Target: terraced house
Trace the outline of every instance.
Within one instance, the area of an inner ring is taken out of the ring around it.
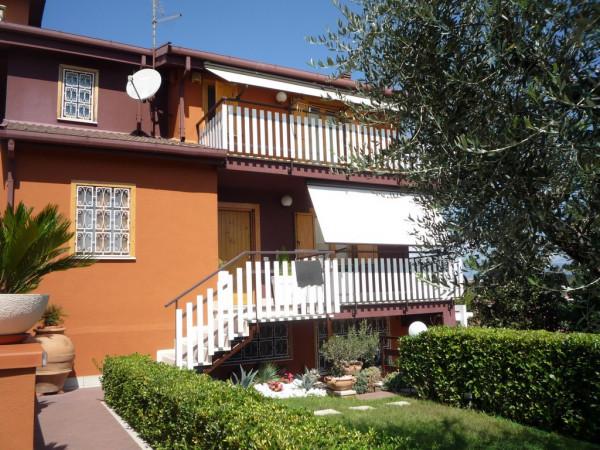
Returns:
[[[91,267],[49,275],[39,288],[66,309],[68,332],[76,346],[75,379],[82,386],[96,381],[100,362],[106,354],[149,353],[166,362],[223,375],[237,365],[273,361],[296,372],[305,366],[323,368],[318,346],[331,333],[343,333],[354,320],[367,319],[384,336],[402,336],[411,322],[455,324],[456,314],[453,299],[461,292],[460,284],[447,288],[426,282],[427,274],[455,281],[460,278],[459,262],[446,262],[415,256],[412,218],[421,214],[407,185],[390,167],[358,172],[347,169],[352,157],[384,151],[396,137],[393,127],[365,125],[355,121],[348,105],[366,102],[350,78],[333,79],[318,74],[168,45],[153,50],[39,28],[44,1],[9,1],[0,29],[0,131],[2,175],[1,207],[22,202],[38,210],[51,202],[73,221],[73,252],[92,255],[99,261]],[[130,74],[154,64],[163,81],[154,98],[141,102],[128,96],[125,88]]]

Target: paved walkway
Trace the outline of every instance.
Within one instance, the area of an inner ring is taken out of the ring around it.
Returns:
[[[101,402],[104,394],[100,388],[84,388],[62,394],[37,396],[38,419],[36,423],[36,439],[35,450],[43,450],[140,450],[139,446],[122,427]]]
[[[387,398],[392,398],[397,397],[397,394],[391,392],[385,391],[377,391],[375,392],[356,395],[356,398],[360,400],[373,400]]]

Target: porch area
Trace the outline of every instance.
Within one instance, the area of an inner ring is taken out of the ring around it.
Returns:
[[[358,201],[370,203],[358,208],[368,217],[338,227],[331,212],[340,187],[320,186],[312,191],[309,180],[283,176],[223,171],[219,175],[219,267],[167,303],[174,313],[175,333],[173,349],[159,350],[157,358],[180,367],[213,369],[233,357],[258,338],[260,324],[319,322],[327,320],[414,315],[453,310],[453,300],[462,295],[462,261],[423,256],[412,251],[414,242],[408,233],[402,215],[382,220],[376,213],[388,206],[404,215],[414,211],[411,202],[389,204],[407,196],[395,191],[374,191],[373,196],[363,199],[365,192],[370,196],[368,188],[342,193],[349,208]],[[380,223],[369,226],[367,221],[394,222],[394,228],[386,228]],[[306,345],[314,348],[316,338],[312,337]],[[453,312],[447,316],[454,322]]]

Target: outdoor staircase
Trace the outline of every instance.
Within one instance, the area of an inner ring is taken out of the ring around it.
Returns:
[[[227,270],[216,271],[216,288],[208,287],[205,295],[197,295],[194,301],[188,301],[183,308],[179,307],[179,301],[204,284],[206,279],[185,292],[168,305],[175,303],[175,333],[174,348],[157,351],[157,360],[180,367],[213,369],[237,352],[250,341],[256,325],[266,322],[309,320],[332,318],[345,307],[352,306],[434,301],[448,301],[462,294],[460,280],[461,267],[459,261],[443,262],[428,258],[399,258],[351,259],[322,257],[310,259],[318,262],[322,271],[322,284],[298,287],[296,272],[296,261],[248,261],[241,267],[235,268],[233,273]]]

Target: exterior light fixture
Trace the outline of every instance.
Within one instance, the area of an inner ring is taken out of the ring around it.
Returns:
[[[285,195],[281,198],[281,202],[282,206],[286,207],[290,207],[293,203],[293,198],[289,195]]]
[[[0,3],[0,22],[5,20],[6,5],[1,5]]]
[[[287,101],[287,97],[288,98],[286,93],[282,91],[280,91],[276,94],[275,98],[278,103],[284,103]]]
[[[427,331],[427,327],[425,323],[418,321],[414,321],[416,322],[411,323],[408,330],[408,334],[411,336],[416,336],[426,331]]]

